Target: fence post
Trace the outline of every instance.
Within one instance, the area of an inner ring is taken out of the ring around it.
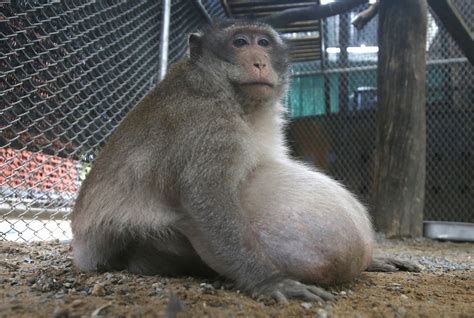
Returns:
[[[425,182],[426,138],[426,100],[425,96],[426,62],[427,6],[426,0],[380,0],[378,41],[379,45],[378,70],[378,94],[376,151],[374,195],[374,208],[375,224],[378,230],[384,232],[390,237],[416,237],[422,235]]]
[[[345,69],[348,67],[349,61],[348,51],[347,50],[350,44],[350,13],[345,12],[339,16],[339,37],[340,57],[339,64],[340,68]],[[339,112],[344,113],[348,111],[348,96],[349,76],[347,72],[341,72],[339,75]]]

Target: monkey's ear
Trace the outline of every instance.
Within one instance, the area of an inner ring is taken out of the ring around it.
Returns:
[[[202,38],[203,38],[202,34],[198,33],[191,33],[189,36],[188,40],[191,60],[195,60],[196,59],[201,55],[202,51]]]

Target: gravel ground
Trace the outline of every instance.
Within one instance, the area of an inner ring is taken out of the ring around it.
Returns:
[[[338,297],[335,302],[322,304],[293,301],[285,306],[276,304],[270,299],[252,299],[235,290],[228,283],[187,278],[145,277],[124,272],[102,273],[79,273],[72,267],[70,245],[58,242],[47,242],[27,244],[0,242],[0,317],[319,317],[474,317],[474,243],[438,242],[424,239],[400,241],[390,241],[379,238],[379,247],[376,254],[400,258],[418,263],[422,269],[422,273],[364,273],[351,284],[329,288]]]

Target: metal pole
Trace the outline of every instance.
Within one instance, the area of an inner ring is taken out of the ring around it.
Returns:
[[[212,23],[212,18],[209,14],[207,10],[204,5],[203,6],[202,0],[194,0],[193,2],[200,12],[202,13],[208,24]]]
[[[162,0],[162,23],[161,27],[160,46],[160,81],[164,79],[167,71],[168,59],[169,33],[170,22],[171,0]]]

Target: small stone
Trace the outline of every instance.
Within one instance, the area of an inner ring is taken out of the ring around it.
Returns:
[[[92,289],[91,294],[91,295],[96,296],[104,296],[106,295],[106,291],[104,287],[100,284],[95,284]]]
[[[216,292],[215,288],[210,284],[206,283],[202,283],[200,284],[200,288],[202,292],[202,293],[207,294],[215,294]]]
[[[202,283],[201,282],[200,287],[204,289],[209,289],[211,290],[216,289],[210,284],[206,283]]]
[[[24,261],[24,263],[30,264],[35,262],[29,257],[25,257],[23,261]]]
[[[408,300],[410,298],[404,294],[401,294],[400,297],[401,300],[404,301]]]
[[[391,284],[387,284],[385,288],[386,288],[386,290],[394,291],[398,291],[404,288],[400,285],[402,284],[394,283],[389,283]]]
[[[72,289],[68,289],[67,292],[68,295],[72,295],[77,294],[77,292],[75,288],[70,288]]]
[[[395,309],[395,313],[396,317],[404,317],[406,315],[407,311],[407,309],[403,307],[399,307]]]
[[[265,301],[268,296],[266,295],[260,294],[255,295],[251,296],[258,302],[260,302],[260,303]]]
[[[345,291],[341,291],[340,294],[342,296],[346,296],[347,294],[347,292]]]
[[[125,295],[129,293],[129,289],[125,288],[119,288],[118,290],[117,288],[116,294],[121,295]],[[155,292],[150,292],[150,294],[157,295],[157,293]]]
[[[65,292],[62,290],[61,290],[55,294],[54,297],[57,299],[61,299],[65,297]]]
[[[313,306],[313,304],[306,302],[302,303],[301,302],[301,306],[306,309],[308,310],[309,309]]]
[[[72,301],[71,306],[73,307],[77,307],[82,305],[83,304],[85,303],[81,300],[79,299],[75,299],[77,300]]]
[[[105,278],[108,280],[112,280],[114,277],[114,275],[110,273],[106,274]]]
[[[328,317],[328,313],[323,309],[321,308],[317,310],[317,317],[320,318],[326,318]]]
[[[53,317],[56,318],[68,318],[69,316],[69,310],[66,308],[56,307],[53,312]]]

